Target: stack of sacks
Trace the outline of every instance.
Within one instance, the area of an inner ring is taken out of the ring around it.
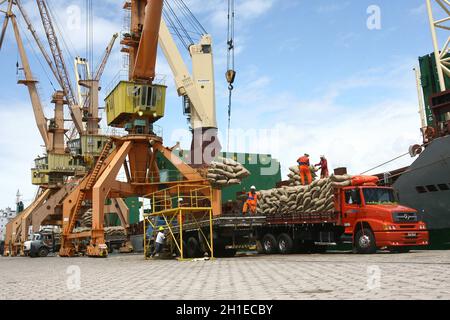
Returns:
[[[321,213],[334,211],[334,196],[333,181],[330,177],[326,179],[316,180],[309,186],[287,186],[264,191],[261,191],[258,200],[258,213],[267,216],[278,214],[314,213],[315,212]]]
[[[288,185],[293,186],[301,186],[302,184],[298,166],[293,166],[289,168],[290,172],[288,175],[290,184]],[[311,165],[310,169],[313,180],[317,178],[317,174],[316,173],[317,171],[315,167]]]
[[[105,236],[126,236],[126,231],[124,227],[119,226],[117,227],[105,227],[104,230]],[[82,233],[87,231],[91,231],[91,228],[87,227],[78,227],[73,230],[73,233]]]
[[[330,177],[330,178],[334,187],[344,187],[351,186],[352,184],[352,182],[353,176],[347,175],[334,175]]]
[[[81,226],[84,227],[90,228],[92,225],[92,209],[89,209],[82,215],[81,220]]]
[[[91,228],[89,227],[76,227],[78,228],[74,228],[73,233],[78,234],[76,233],[81,233],[89,231],[91,231]]]
[[[125,228],[121,226],[116,226],[118,227],[105,227],[104,229],[106,237],[107,236],[126,236],[126,232]]]
[[[207,173],[207,178],[213,187],[218,188],[222,188],[230,185],[234,185],[241,184],[241,181],[249,176],[250,176],[250,172],[241,164],[231,159],[223,158],[219,158],[211,163]]]

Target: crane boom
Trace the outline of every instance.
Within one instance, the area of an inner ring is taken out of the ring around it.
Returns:
[[[25,80],[19,82],[27,86],[31,100],[34,114],[37,126],[46,147],[48,151],[51,147],[49,139],[49,133],[48,129],[47,120],[44,114],[41,102],[38,93],[36,85],[37,81],[33,78],[30,66],[24,47],[15,16],[11,14],[11,19],[17,44],[25,75]]]
[[[153,81],[155,77],[155,69],[157,54],[159,28],[162,16],[163,6],[164,0],[146,0],[144,19],[142,29],[142,33],[140,38],[139,45],[136,55],[134,66],[133,64],[132,80],[143,81]],[[141,6],[143,1],[140,1]]]
[[[195,62],[193,68],[193,73],[198,75],[197,80],[192,77],[188,69],[167,26],[166,22],[162,18],[159,35],[159,43],[168,62],[174,76],[177,89],[179,95],[188,97],[193,108],[192,113],[191,124],[193,129],[202,128],[217,128],[214,88],[214,75],[212,61],[211,40],[208,35],[202,37],[200,46],[191,46],[191,55]],[[203,56],[201,61],[194,60],[194,55],[201,55]],[[196,47],[201,47],[205,48],[205,53],[200,50]]]
[[[15,2],[19,10],[20,11],[25,22],[35,41],[43,56],[50,68],[58,83],[60,83],[61,88],[63,88],[63,86],[60,81],[60,78],[54,64],[51,59],[44,45],[40,39],[30,19],[28,14],[23,6],[21,2],[21,0],[16,0]]]
[[[84,131],[81,110],[77,103],[71,83],[68,71],[59,43],[50,15],[47,5],[45,0],[36,0],[39,10],[41,18],[54,60],[60,82],[62,86],[70,107],[72,119],[77,130],[81,135]]]
[[[13,2],[12,0],[9,0],[8,7],[6,13],[5,19],[3,23],[2,29],[0,37],[0,50],[1,48],[3,43],[7,28],[10,17],[11,12],[12,8]]]
[[[114,34],[109,44],[106,49],[105,53],[100,64],[95,73],[94,80],[95,80],[99,81],[102,76],[106,66],[108,60],[110,56],[116,40],[118,37],[119,36],[117,32],[116,34]]]

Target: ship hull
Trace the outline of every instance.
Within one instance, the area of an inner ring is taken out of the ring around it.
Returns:
[[[399,177],[392,187],[399,192],[400,202],[404,205],[417,209],[430,230],[430,241],[432,247],[437,247],[448,246],[450,249],[450,136],[435,139],[409,168],[408,170]]]

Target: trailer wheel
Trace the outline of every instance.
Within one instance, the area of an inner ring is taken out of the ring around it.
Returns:
[[[373,233],[370,229],[367,229],[363,228],[357,232],[355,237],[354,240],[354,246],[356,250],[357,253],[362,254],[371,254],[376,253],[376,249],[377,250],[375,237]]]
[[[263,247],[265,255],[266,254],[274,254],[278,252],[278,243],[276,239],[272,234],[268,233],[263,237],[262,242]]]
[[[187,241],[186,253],[189,258],[196,258],[201,257],[201,251],[199,242],[195,237],[191,236]]]
[[[293,242],[292,238],[288,234],[284,233],[278,237],[278,249],[281,254],[288,254],[292,253],[294,245]]]
[[[49,253],[49,250],[47,248],[43,247],[39,249],[38,254],[39,257],[47,257]]]

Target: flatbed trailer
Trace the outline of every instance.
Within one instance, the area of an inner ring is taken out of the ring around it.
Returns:
[[[230,213],[215,217],[211,220],[205,221],[200,220],[183,226],[183,243],[186,248],[186,257],[193,257],[201,256],[209,251],[203,240],[201,235],[209,234],[208,230],[213,230],[215,256],[232,256],[240,249],[256,247],[259,253],[272,254],[278,253],[287,254],[296,252],[313,253],[326,251],[328,247],[346,243],[351,244],[355,252],[364,254],[374,253],[379,249],[387,249],[397,252],[407,252],[413,247],[428,246],[428,233],[425,223],[419,219],[418,211],[395,203],[393,190],[389,188],[372,186],[351,186],[334,189],[335,209],[328,212],[300,212],[292,214],[278,214],[267,216],[244,216],[238,213]]]

